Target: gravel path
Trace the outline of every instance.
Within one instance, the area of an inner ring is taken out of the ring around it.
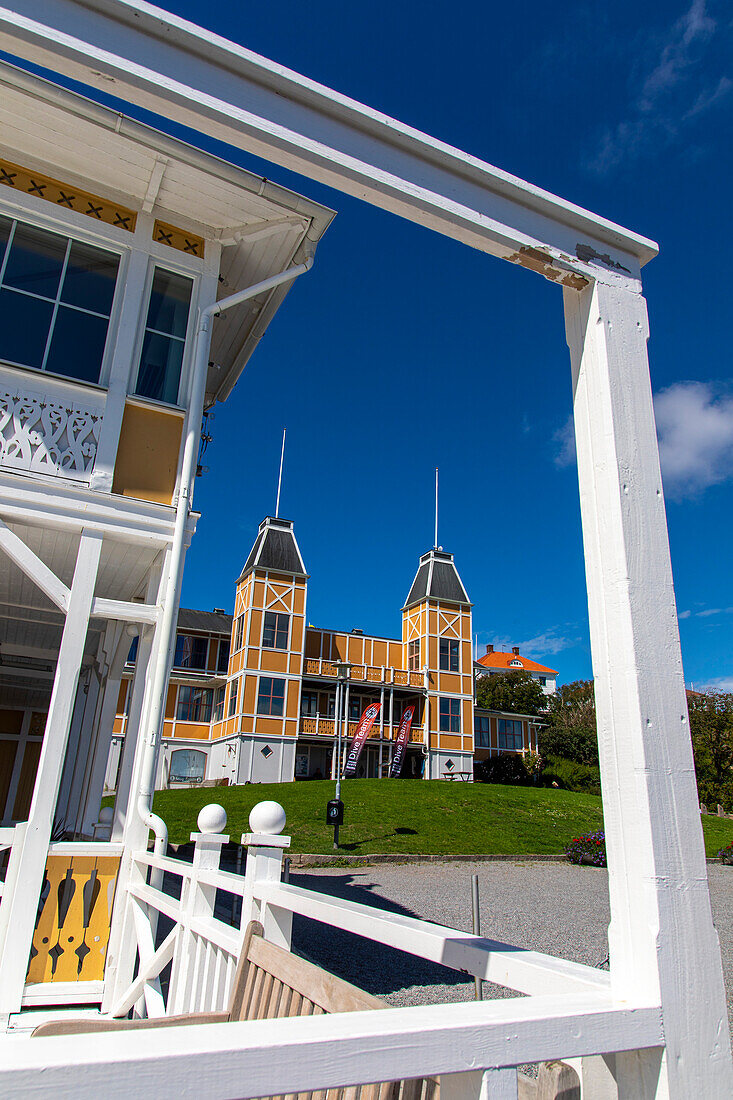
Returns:
[[[561,863],[494,863],[380,865],[362,870],[323,869],[291,874],[291,883],[375,906],[420,917],[463,930],[471,930],[471,874],[479,874],[482,932],[489,937],[594,966],[602,965],[607,955],[606,935],[609,916],[607,871]],[[465,976],[440,966],[300,918],[294,920],[293,947],[329,970],[397,1006],[467,1000],[473,997],[473,982],[466,982]],[[733,872],[728,868],[709,864],[708,870],[714,919],[720,939],[727,993],[729,1017],[733,1031]],[[484,997],[515,996],[512,992],[484,982]]]

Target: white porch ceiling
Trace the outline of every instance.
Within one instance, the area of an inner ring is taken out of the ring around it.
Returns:
[[[6,63],[0,62],[0,148],[8,159],[45,172],[81,188],[115,200],[140,212],[143,208],[153,175],[163,169],[152,212],[155,216],[222,244],[220,298],[274,275],[304,258],[306,241],[313,248],[334,216],[332,211],[234,165],[206,153]],[[210,404],[226,397],[289,288],[284,286],[227,312],[214,325],[211,358],[215,365],[209,376],[206,401]]]

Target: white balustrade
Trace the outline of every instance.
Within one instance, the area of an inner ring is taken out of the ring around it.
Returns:
[[[3,373],[0,377],[0,466],[13,470],[88,482],[95,462],[104,410],[104,395],[91,393],[75,385],[62,383],[55,379],[40,379],[34,384]]]
[[[184,1093],[191,1071],[207,1097],[284,1095],[375,1081],[441,1074],[443,1100],[517,1097],[517,1064],[663,1047],[659,1006],[615,1002],[607,972],[410,917],[281,882],[282,857],[291,839],[282,835],[286,814],[276,802],[262,802],[250,813],[250,832],[241,838],[248,851],[244,877],[219,869],[226,815],[220,806],[206,806],[198,817],[199,832],[190,835],[195,847],[192,864],[146,852],[133,856],[141,875],[130,877],[126,902],[133,910],[139,960],[137,977],[116,999],[111,1014],[124,1015],[136,1006],[150,1015],[221,1010],[228,1002],[244,929],[252,918],[262,922],[266,939],[289,948],[294,913],[525,994],[524,998],[398,1009],[385,1013],[366,1013],[200,1027],[162,1030],[156,1037],[156,1057],[167,1058],[164,1089],[155,1095],[175,1097]],[[151,1057],[135,1033],[126,1036],[122,1078],[112,1064],[121,1054],[119,1045],[110,1044],[108,1058],[118,1088]],[[243,898],[237,929],[214,916],[217,890]],[[180,899],[143,880],[148,873],[175,876],[181,883]],[[168,917],[175,925],[156,947],[153,931],[159,914]],[[66,1040],[65,1052],[73,1050],[83,1069],[86,1048],[76,1040]],[[159,976],[172,963],[167,999],[160,990]],[[80,1071],[78,1100],[95,1095]],[[101,1040],[95,1040],[95,1066],[105,1066]],[[231,1087],[236,1066],[236,1093]],[[619,1100],[632,1100],[619,1091]]]

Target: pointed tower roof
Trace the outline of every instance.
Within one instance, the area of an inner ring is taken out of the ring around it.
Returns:
[[[453,555],[438,548],[433,548],[421,556],[418,569],[403,610],[427,598],[471,606],[469,599],[454,562]]]
[[[260,523],[258,535],[239,578],[237,584],[253,569],[268,570],[286,573],[301,577],[308,577],[295,536],[292,521],[268,516]]]

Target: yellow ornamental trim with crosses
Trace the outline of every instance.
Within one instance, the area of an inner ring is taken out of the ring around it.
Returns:
[[[42,173],[33,171],[0,158],[0,183],[24,193],[36,196],[64,209],[69,209],[110,225],[134,233],[137,216],[135,212],[120,205],[57,180]]]
[[[156,219],[154,224],[153,239],[156,243],[161,243],[190,255],[203,258],[205,240],[195,234]]]

